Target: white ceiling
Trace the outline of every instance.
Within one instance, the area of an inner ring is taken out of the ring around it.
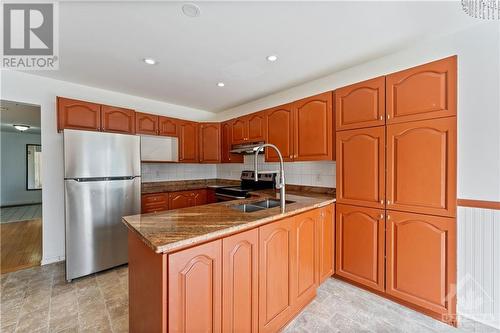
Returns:
[[[40,107],[33,105],[4,100],[0,100],[0,131],[13,132],[32,134],[41,134],[40,120],[41,116],[40,111]],[[30,125],[30,129],[24,132],[20,132],[13,127],[14,124]]]
[[[181,8],[184,2],[60,2],[60,71],[39,71],[34,73],[64,80],[215,112],[221,111],[310,80],[398,50],[420,40],[454,32],[478,22],[464,14],[458,1],[431,2],[427,1],[315,2],[197,2],[202,12],[198,18],[184,17]],[[160,63],[151,67],[140,60],[145,57],[155,58]],[[269,63],[265,57],[275,53],[280,57],[276,63]],[[215,86],[220,80],[227,85],[222,89]]]

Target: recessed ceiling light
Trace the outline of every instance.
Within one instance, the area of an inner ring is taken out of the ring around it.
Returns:
[[[151,58],[144,58],[143,60],[146,64],[153,65],[157,64],[156,60],[155,60]]]
[[[277,55],[268,55],[266,59],[271,62],[275,62],[278,58]]]
[[[30,127],[29,125],[17,124],[12,125],[18,130],[23,132],[29,129]]]
[[[184,14],[185,15],[189,17],[198,17],[200,14],[200,8],[196,5],[191,3],[187,3],[182,6],[182,11]]]
[[[217,85],[219,87],[224,87],[225,86],[224,82],[218,82]]]

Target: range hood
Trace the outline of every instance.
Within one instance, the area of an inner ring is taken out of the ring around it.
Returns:
[[[232,145],[232,150],[231,148],[230,153],[237,154],[249,155],[255,153],[254,148],[255,148],[265,143],[264,141],[258,141],[260,142],[246,143],[242,144]],[[261,151],[260,154],[264,152],[264,150]]]

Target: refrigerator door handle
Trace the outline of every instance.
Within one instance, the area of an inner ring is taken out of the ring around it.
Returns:
[[[108,181],[127,180],[132,180],[141,176],[125,176],[123,177],[96,177],[78,178],[74,178],[64,179],[67,180],[71,180],[79,182],[84,182],[103,181]]]

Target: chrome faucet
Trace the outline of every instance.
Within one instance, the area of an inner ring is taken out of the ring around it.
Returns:
[[[280,203],[281,213],[284,214],[285,212],[285,184],[284,167],[284,163],[282,155],[278,148],[274,144],[265,143],[253,148],[255,153],[254,168],[254,177],[255,181],[258,181],[258,174],[267,173],[276,173],[276,171],[258,172],[258,156],[259,152],[263,150],[266,147],[270,147],[274,149],[277,153],[279,158],[280,167],[279,172],[279,179],[275,187],[280,190]]]

